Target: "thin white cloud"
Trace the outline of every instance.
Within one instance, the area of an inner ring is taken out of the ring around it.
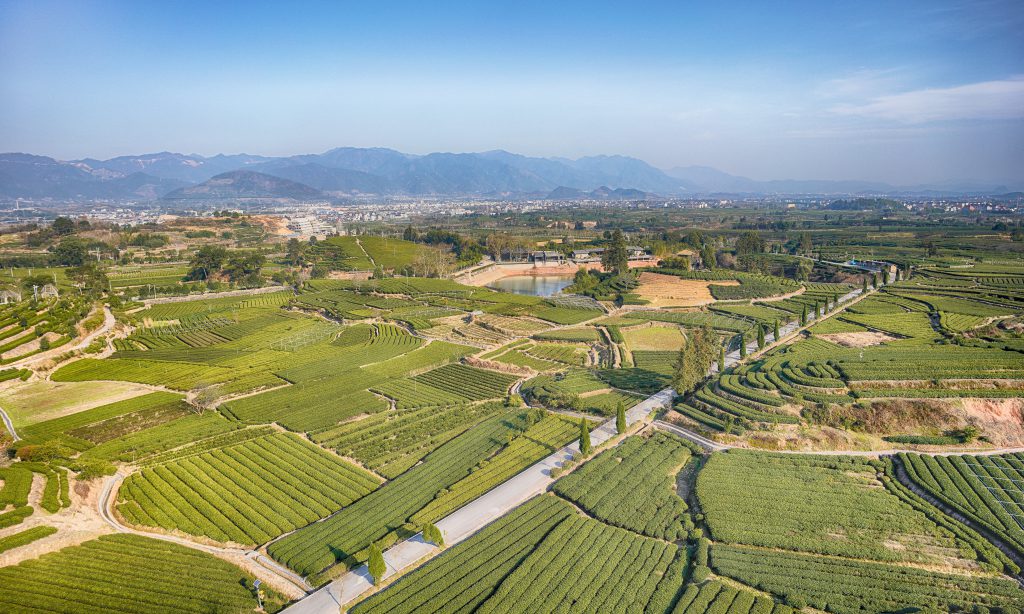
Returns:
[[[1016,75],[1006,79],[982,82],[947,88],[931,88],[875,97],[864,103],[836,105],[830,110],[839,115],[868,117],[910,123],[922,123],[947,120],[1008,119],[1024,118],[1024,75]]]

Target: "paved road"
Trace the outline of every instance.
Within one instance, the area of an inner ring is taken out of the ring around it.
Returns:
[[[574,442],[551,455],[436,523],[443,534],[447,545],[458,543],[534,496],[544,492],[554,480],[550,471],[561,466],[579,452],[578,442]],[[363,565],[339,578],[285,610],[286,614],[307,614],[334,613],[373,587],[367,568]],[[387,567],[386,578],[403,571],[441,551],[418,535],[397,544],[383,553]],[[651,412],[671,402],[676,394],[670,389],[665,389],[651,396],[627,411],[627,423],[631,424],[646,419]],[[614,420],[608,420],[591,432],[591,443],[595,447],[616,436]]]
[[[7,430],[11,435],[13,441],[17,441],[20,439],[15,430],[13,423],[7,413],[0,407],[0,418],[3,422]]]

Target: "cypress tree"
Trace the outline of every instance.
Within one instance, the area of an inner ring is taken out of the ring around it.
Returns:
[[[368,562],[368,570],[372,577],[375,585],[380,583],[386,571],[386,564],[384,560],[382,551],[379,545],[375,543],[370,546]]]
[[[877,288],[878,286],[878,278],[877,274],[872,274],[872,277],[871,284],[873,288]]]
[[[766,342],[765,337],[765,333],[763,325],[758,324],[757,333],[757,344],[758,350],[763,350]]]
[[[585,419],[580,419],[580,451],[582,455],[586,456],[590,454],[591,450],[590,432]]]
[[[739,353],[741,359],[745,357],[747,352],[746,351],[746,341],[744,335],[740,335],[740,340]]]
[[[821,309],[820,304],[817,300],[815,303],[814,315],[815,313],[815,319],[820,318],[821,314]]]
[[[866,277],[863,277],[862,280],[862,291],[865,292],[867,291],[867,281]]]
[[[774,323],[773,334],[773,341],[778,343],[780,336],[780,330],[779,321],[775,319]]]
[[[626,430],[627,426],[624,403],[620,400],[617,404],[616,409],[616,430],[618,434],[623,434]]]
[[[800,318],[800,325],[803,326],[807,324],[807,307],[805,303],[802,307],[802,310]]]
[[[725,368],[725,349],[723,345],[720,349],[718,364],[718,372],[720,373],[724,372]]]
[[[438,527],[432,523],[427,523],[423,528],[422,533],[425,540],[439,547],[444,547],[444,540],[443,535]]]

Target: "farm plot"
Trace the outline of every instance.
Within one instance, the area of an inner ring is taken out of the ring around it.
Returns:
[[[572,606],[580,611],[601,612],[644,611],[664,611],[682,584],[686,557],[684,549],[580,516],[573,516],[564,520],[552,529],[543,540],[497,587],[493,594],[475,610],[482,613],[520,611],[558,611]]]
[[[236,613],[255,611],[258,605],[252,589],[252,578],[233,565],[208,554],[172,543],[131,535],[108,535],[8,567],[0,568],[0,582],[5,588],[0,594],[0,609],[11,613],[48,612],[133,612],[140,611],[164,613],[194,612],[200,614],[214,611]],[[269,591],[273,603],[279,604],[283,598]]]
[[[83,458],[135,463],[152,455],[158,454],[203,439],[232,432],[241,429],[244,425],[236,421],[229,421],[216,411],[208,411],[201,414],[190,414],[176,420],[107,441],[82,452]]]
[[[506,410],[503,403],[486,403],[481,404],[457,404],[408,410],[382,412],[323,431],[313,434],[312,439],[316,442],[336,450],[339,454],[359,460],[366,466],[389,479],[394,479],[420,461],[424,456],[484,419]]]
[[[995,456],[935,456],[911,454],[901,454],[899,458],[911,479],[944,503],[996,534],[1007,544],[1019,552],[1024,554],[1024,455],[1014,454]]]
[[[433,612],[465,613],[472,612],[526,612],[551,611],[668,613],[683,584],[687,559],[685,550],[580,516],[567,502],[542,494],[396,583],[353,609],[355,614]]]
[[[404,380],[376,386],[375,390],[387,396],[395,399],[400,407],[418,407],[430,405],[441,405],[452,402],[478,401],[502,397],[506,395],[510,386],[519,378],[516,376],[480,369],[459,364],[450,364]]]
[[[420,525],[438,520],[473,500],[578,438],[580,433],[579,423],[557,416],[551,415],[541,418],[538,411],[538,422],[519,434],[495,456],[480,463],[472,473],[455,484],[412,517],[413,522]]]
[[[791,614],[794,610],[789,606],[773,602],[771,598],[748,591],[738,589],[712,580],[700,585],[694,584],[687,586],[673,610],[673,614],[704,614],[708,613],[749,614]]]
[[[379,483],[371,475],[292,435],[282,434],[260,437],[243,443],[164,463],[129,476],[119,493],[117,510],[128,522],[248,545],[260,544],[324,517],[372,491]]]
[[[535,308],[530,314],[542,320],[548,321],[560,325],[575,325],[598,317],[604,314],[604,311],[551,306]]]
[[[712,456],[698,476],[696,491],[713,539],[717,541],[881,561],[929,563],[959,567],[969,566],[978,557],[973,549],[947,529],[936,524],[922,513],[885,489],[876,477],[877,468],[868,461],[846,457],[830,458],[732,451]]]
[[[471,613],[492,594],[497,587],[543,540],[554,527],[575,514],[570,505],[555,497],[538,496],[487,526],[482,530],[406,576],[384,591],[372,596],[352,609],[353,614],[426,614],[442,611],[454,614]]]
[[[687,529],[692,523],[687,513],[687,505],[675,492],[675,475],[691,456],[688,446],[675,437],[662,433],[655,433],[649,437],[633,437],[617,447],[607,450],[577,470],[557,481],[552,488],[555,493],[571,501],[594,517],[607,523],[649,536],[671,541],[685,538]]]
[[[1024,593],[1015,581],[1000,577],[943,573],[889,564],[728,545],[714,544],[711,551],[712,566],[720,573],[762,590],[785,596],[799,596],[813,607],[837,614],[853,614],[865,612],[936,611],[978,611],[983,607],[992,611],[1016,612],[1024,609]]]
[[[686,339],[681,329],[677,326],[650,326],[646,327],[632,327],[621,330],[621,334],[630,350],[635,351],[663,351],[678,352],[684,344]]]
[[[163,392],[155,392],[101,406],[30,425],[20,433],[27,442],[38,443],[58,439],[64,444],[79,450],[184,417],[187,411],[180,395]]]
[[[269,546],[268,551],[272,557],[303,575],[314,574],[338,563],[353,564],[366,559],[368,545],[390,535],[392,540],[398,536],[397,532],[410,517],[433,500],[437,493],[467,476],[474,467],[500,449],[509,436],[525,428],[526,412],[507,412],[488,419],[448,442],[426,456],[421,463],[324,521],[307,526],[278,540]]]

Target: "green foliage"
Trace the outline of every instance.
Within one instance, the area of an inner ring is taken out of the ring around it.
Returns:
[[[605,451],[572,473],[558,480],[552,487],[555,493],[571,501],[599,520],[646,535],[669,541],[681,540],[686,534],[687,505],[675,492],[675,474],[690,458],[690,452],[686,445],[671,435],[656,432],[649,437],[634,436],[619,446]]]
[[[129,476],[120,491],[117,507],[120,514],[129,522],[244,544],[259,544],[320,519],[364,496],[377,486],[377,481],[365,472],[292,435],[278,434],[264,436],[226,447],[167,461]]]
[[[48,526],[37,526],[26,530],[11,534],[5,537],[0,538],[0,553],[22,546],[26,545],[40,539],[47,537],[56,533],[58,529]]]
[[[581,419],[579,425],[579,443],[580,453],[584,456],[588,456],[591,452],[590,428],[585,419]]]
[[[368,562],[368,570],[372,577],[374,584],[379,584],[387,571],[387,567],[383,555],[381,548],[378,544],[374,543],[369,547]]]
[[[253,579],[233,565],[208,554],[165,541],[119,534],[105,536],[8,567],[0,568],[0,583],[6,588],[0,596],[0,608],[8,612],[49,611],[104,612],[116,611],[191,612],[242,612],[254,610],[258,604],[250,588]],[[272,604],[281,602],[281,597],[271,591]]]
[[[616,431],[619,435],[625,433],[627,429],[627,425],[625,405],[621,400],[616,405]]]
[[[802,599],[810,606],[838,614],[853,614],[866,611],[877,612],[913,611],[923,607],[933,611],[969,611],[976,606],[1002,608],[1006,611],[1020,611],[1024,604],[1024,593],[1014,581],[1005,578],[935,572],[913,567],[753,548],[716,544],[712,550],[712,561],[717,571],[759,589],[787,597],[787,603],[799,604]]]

